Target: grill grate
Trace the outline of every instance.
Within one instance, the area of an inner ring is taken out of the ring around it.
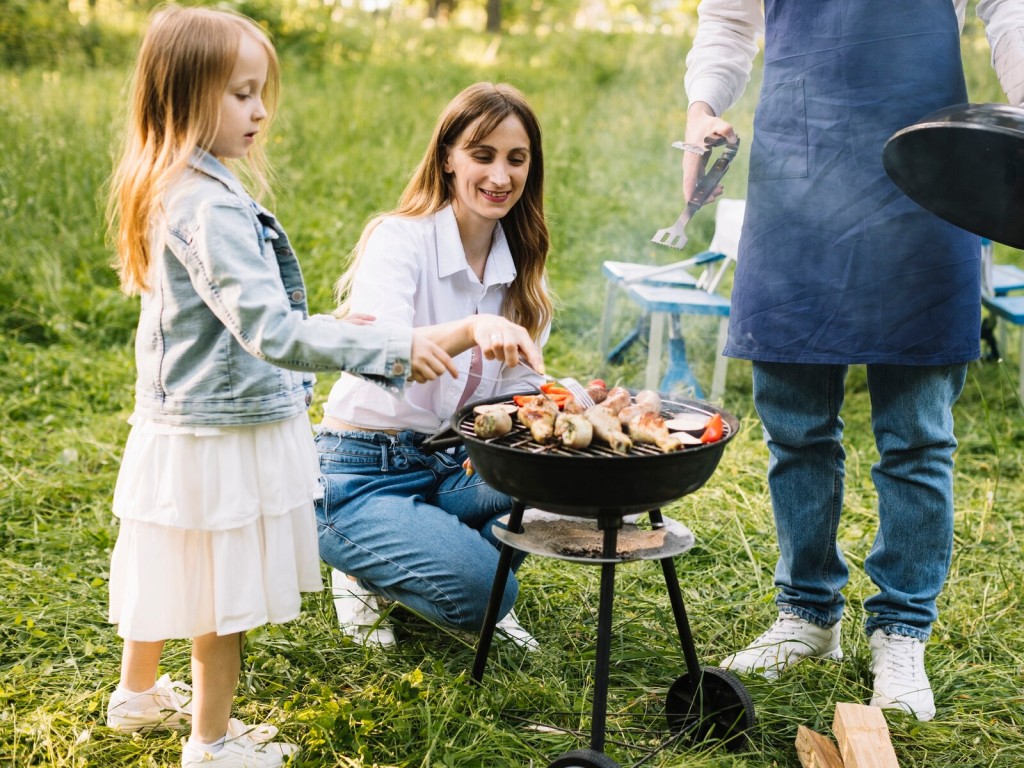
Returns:
[[[542,444],[533,440],[529,428],[523,424],[513,415],[513,427],[512,431],[500,437],[483,440],[474,434],[472,407],[467,407],[467,413],[458,426],[458,432],[463,436],[479,442],[525,451],[530,453],[572,457],[610,457],[621,458],[631,456],[646,456],[665,455],[656,445],[635,442],[628,452],[622,453],[613,450],[596,439],[585,449],[569,448],[557,442],[549,444]],[[663,401],[661,415],[667,420],[685,413],[698,413],[710,417],[714,413],[691,404]],[[701,446],[685,446],[679,453],[685,453]],[[730,432],[729,424],[723,424],[727,436]],[[513,403],[510,398],[506,403]]]

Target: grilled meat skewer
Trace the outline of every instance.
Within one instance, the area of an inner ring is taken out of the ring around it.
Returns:
[[[563,445],[570,448],[583,449],[591,444],[593,437],[593,425],[584,415],[562,413],[557,416],[554,427],[554,433]]]
[[[591,422],[595,436],[614,450],[625,454],[632,446],[632,439],[621,431],[621,425],[616,414],[602,404],[593,406],[585,411],[585,417]]]
[[[635,397],[635,404],[626,407],[619,411],[618,416],[621,423],[624,427],[635,417],[644,413],[660,414],[662,406],[662,401],[660,395],[652,390],[640,390]]]
[[[476,414],[474,418],[474,434],[481,439],[489,439],[499,437],[506,434],[512,430],[513,423],[510,415],[507,411],[495,409]]]
[[[663,418],[658,414],[648,412],[637,415],[631,419],[628,425],[629,433],[636,442],[656,444],[663,452],[670,452],[680,450],[684,447],[683,441],[670,433]]]
[[[609,411],[616,416],[622,409],[632,404],[632,398],[628,390],[622,387],[613,387],[608,393],[607,397],[600,405]]]
[[[555,420],[559,413],[558,405],[544,394],[528,397],[524,404],[520,406],[518,413],[518,420],[530,429],[532,439],[536,442],[542,444],[550,443],[555,439],[554,430]]]

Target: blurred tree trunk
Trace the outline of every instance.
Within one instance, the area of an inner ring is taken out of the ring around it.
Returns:
[[[500,33],[502,20],[501,15],[501,0],[487,0],[487,10],[486,31],[490,33]]]
[[[442,23],[446,23],[450,17],[455,5],[456,0],[429,0],[428,11],[429,18]]]

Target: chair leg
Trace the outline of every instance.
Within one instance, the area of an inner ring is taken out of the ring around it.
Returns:
[[[659,382],[660,358],[664,341],[665,319],[665,312],[650,312],[650,329],[648,355],[646,371],[646,388],[656,390]]]
[[[674,314],[670,316],[668,348],[668,367],[665,374],[660,383],[660,391],[666,393],[679,393],[686,397],[700,400],[704,399],[703,389],[691,370],[688,362],[686,344],[680,315]]]
[[[716,356],[711,389],[711,399],[720,402],[725,390],[727,375],[728,358],[722,354],[728,337],[728,315],[720,319],[716,349]]]
[[[599,375],[603,377],[607,368],[614,305],[618,288],[614,282],[609,281],[607,285],[606,294],[602,316],[601,325],[600,348],[601,353],[598,371]]]
[[[1019,366],[1019,396],[1021,401],[1024,402],[1024,326],[1020,326],[1019,331],[1020,341]]]

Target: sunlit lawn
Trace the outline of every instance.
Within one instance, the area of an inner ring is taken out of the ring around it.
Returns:
[[[102,726],[105,701],[117,678],[120,642],[105,621],[109,554],[116,531],[109,502],[131,407],[135,302],[120,296],[102,235],[100,187],[109,171],[126,71],[0,74],[0,399],[0,584],[0,766],[173,765],[179,756],[175,738],[118,736]],[[274,208],[300,250],[314,311],[330,311],[332,285],[367,216],[393,205],[444,103],[463,86],[480,79],[512,81],[532,99],[545,127],[548,213],[554,242],[550,272],[560,309],[547,353],[549,370],[584,377],[599,370],[598,327],[606,287],[599,267],[604,259],[667,263],[679,254],[648,243],[653,231],[673,221],[681,206],[677,161],[668,144],[682,136],[684,39],[570,32],[545,38],[507,36],[498,46],[478,35],[395,26],[361,33],[350,59],[321,69],[286,59],[285,99],[271,154],[280,172]],[[534,557],[523,567],[519,616],[543,644],[539,654],[496,651],[481,689],[466,682],[473,647],[406,615],[399,615],[400,645],[387,653],[366,651],[340,639],[326,593],[308,596],[301,620],[251,633],[236,707],[241,717],[273,721],[304,748],[302,765],[539,766],[588,742],[597,602],[597,570]],[[940,710],[932,724],[890,716],[892,739],[904,767],[1024,765],[1024,633],[1021,628],[1024,421],[1016,393],[1016,336],[1010,335],[1004,363],[975,364],[958,410],[957,540],[953,566],[927,659]],[[732,362],[724,405],[742,418],[742,430],[707,487],[666,510],[694,530],[698,546],[676,562],[700,656],[709,664],[762,630],[772,617],[772,574],[776,553],[764,474],[766,454],[749,399],[748,365]],[[792,743],[800,723],[828,733],[835,702],[866,700],[870,683],[860,601],[872,591],[860,567],[874,535],[874,501],[869,471],[874,458],[862,372],[853,371],[847,404],[848,494],[841,541],[853,570],[843,664],[805,664],[776,684],[746,679],[760,718],[746,749],[734,755],[715,745],[675,745],[650,757],[649,766],[796,766]],[[665,738],[662,703],[666,689],[684,668],[657,565],[644,562],[619,568],[608,753],[630,766]],[[709,380],[714,324],[690,323],[691,351],[697,374]],[[608,376],[633,386],[642,385],[646,350],[638,343]],[[970,59],[974,100],[999,100],[982,51]],[[171,642],[163,666],[176,677],[188,677],[188,645]],[[695,219],[687,256],[705,247],[711,235],[712,211]],[[743,197],[744,155],[725,181],[728,196]],[[754,88],[732,117],[748,136]],[[622,302],[615,333],[620,338],[636,319]],[[533,729],[522,718],[568,729],[570,734]],[[314,417],[334,377],[321,377]],[[1000,247],[999,260],[1021,263],[1020,254]]]

